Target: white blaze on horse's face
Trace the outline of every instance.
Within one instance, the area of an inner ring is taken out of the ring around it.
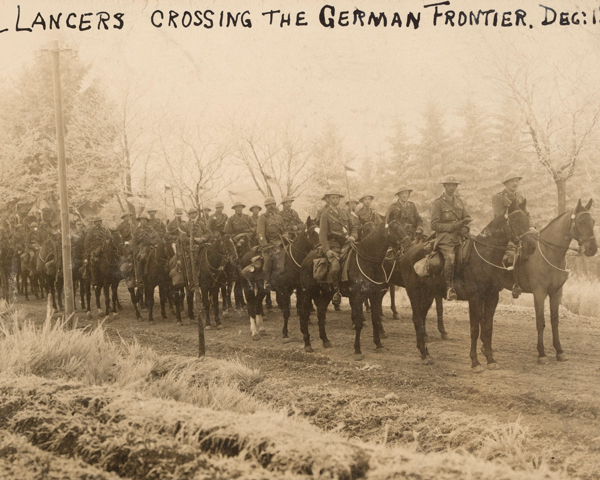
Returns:
[[[318,234],[320,233],[320,229],[319,227],[315,227],[314,231]]]

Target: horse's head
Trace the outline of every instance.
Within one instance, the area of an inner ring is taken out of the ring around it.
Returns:
[[[536,245],[536,236],[535,231],[530,229],[530,223],[529,218],[526,213],[526,199],[519,204],[516,199],[508,207],[504,215],[506,233],[512,242],[516,245],[520,245],[523,251],[527,255],[531,255],[535,251]]]
[[[230,235],[226,234],[221,237],[219,242],[220,244],[220,249],[223,254],[227,256],[229,261],[233,262],[237,261],[238,257],[237,250],[234,242]]]
[[[105,245],[108,252],[115,253],[119,256],[122,256],[124,253],[124,243],[121,235],[118,230],[109,229],[110,234],[105,241]]]
[[[319,236],[319,227],[317,223],[308,215],[306,223],[306,229],[305,234],[310,245],[314,249],[318,245],[320,241]]]
[[[583,249],[583,253],[587,256],[592,256],[596,254],[597,250],[597,245],[594,233],[594,226],[595,222],[589,211],[590,211],[593,202],[591,198],[584,208],[580,198],[571,216],[571,223],[570,236],[578,242],[579,247]]]
[[[387,235],[390,242],[393,247],[403,250],[409,247],[412,242],[410,236],[400,222],[396,220],[393,220],[387,224],[382,224],[382,227],[386,229]]]

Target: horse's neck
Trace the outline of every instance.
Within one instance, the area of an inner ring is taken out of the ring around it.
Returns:
[[[571,219],[571,212],[569,210],[558,217],[539,233],[539,237],[542,242],[546,242],[554,246],[564,248],[565,251],[561,254],[560,252],[555,252],[560,256],[564,256],[573,238],[568,234],[570,233]]]
[[[499,246],[508,246],[509,238],[504,227],[504,217],[496,217],[491,223],[486,226],[476,238],[478,240],[482,242],[481,248],[486,250],[486,245]],[[489,248],[490,252],[490,255],[499,257],[504,255],[503,249]]]
[[[295,252],[305,255],[313,249],[313,248],[309,241],[308,236],[306,232],[301,232],[291,244]]]
[[[357,245],[358,250],[368,256],[375,259],[381,259],[382,262],[390,245],[390,242],[386,235],[381,235],[381,230],[379,226],[377,229],[370,234]]]

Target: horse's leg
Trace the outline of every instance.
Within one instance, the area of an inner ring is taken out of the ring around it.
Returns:
[[[25,297],[25,298],[28,302],[29,299],[28,292],[28,274],[24,272],[23,271],[22,278],[22,286]]]
[[[212,327],[211,323],[210,314],[211,298],[210,294],[210,290],[206,287],[202,286],[201,288],[202,302],[205,315],[206,322],[205,324],[207,330]]]
[[[292,292],[288,287],[284,287],[281,294],[281,301],[283,317],[284,323],[283,321],[283,326],[282,333],[283,339],[289,338],[288,325],[289,318],[291,314],[290,309],[291,311],[291,296]]]
[[[493,335],[493,322],[495,313],[499,299],[499,291],[495,291],[484,297],[481,329],[482,351],[487,360],[487,368],[493,370],[499,368],[497,363],[493,357],[492,339]]]
[[[382,349],[381,338],[388,338],[383,328],[382,321],[380,315],[380,307],[382,303],[382,292],[375,288],[373,288],[369,294],[369,297],[372,308],[371,309],[371,317],[373,328],[373,340],[376,346],[376,350]]]
[[[86,308],[86,310],[88,318],[91,318],[91,284],[89,279],[86,279],[84,284],[85,290],[85,297],[87,301]]]
[[[258,300],[256,295],[254,289],[253,285],[248,281],[244,281],[242,285],[243,287],[246,300],[247,309],[250,321],[251,336],[253,340],[258,341],[260,338],[256,324],[256,316],[257,308],[256,304]],[[262,301],[262,298],[259,300]]]
[[[185,294],[184,287],[180,287],[172,290],[173,299],[175,304],[175,313],[177,321],[177,326],[183,326],[181,313],[183,309],[183,303]]]
[[[382,317],[383,318],[385,316],[383,310],[383,299],[389,288],[389,285],[388,287],[381,291],[380,297],[379,310],[380,317]]]
[[[115,293],[113,300],[115,304],[116,310],[120,311],[123,310],[123,306],[120,303],[118,296],[118,284],[117,282],[117,287],[116,291],[117,293]]]
[[[551,322],[553,341],[553,345],[556,351],[556,356],[558,361],[567,361],[568,359],[562,348],[559,337],[559,307],[561,303],[562,295],[562,286],[559,290],[550,295],[550,308]]]
[[[138,308],[138,301],[137,296],[135,291],[135,287],[130,287],[128,289],[132,303],[133,304],[137,319],[141,319],[142,317],[140,312]]]
[[[309,332],[308,323],[310,312],[310,307],[312,304],[312,297],[310,294],[310,290],[305,290],[303,294],[299,299],[300,305],[299,317],[300,327],[301,333],[302,333],[305,346],[305,351],[309,351],[308,349],[312,350],[310,342],[310,336]]]
[[[236,310],[242,309],[245,305],[245,304],[243,296],[242,286],[239,277],[235,282],[233,289],[234,293],[235,306]]]
[[[477,296],[473,296],[469,301],[469,309],[470,331],[471,341],[470,356],[472,363],[471,369],[475,373],[482,373],[485,369],[479,362],[477,354],[477,343],[479,338],[480,328],[480,324],[483,312],[483,305],[481,299]]]
[[[102,285],[95,285],[94,288],[95,297],[96,301],[97,314],[101,316],[102,312],[100,305],[100,297],[102,289]]]
[[[364,320],[362,308],[365,298],[357,294],[351,294],[349,298],[351,309],[351,318],[355,331],[354,354],[354,360],[362,360],[364,357],[361,350],[361,345],[360,338]],[[376,330],[375,325],[373,330]]]
[[[396,307],[395,300],[396,286],[392,284],[391,283],[389,287],[390,297],[390,302],[391,310],[393,314],[393,318],[394,320],[398,320],[399,318],[398,313]]]
[[[546,292],[540,289],[533,291],[534,299],[534,303],[536,319],[536,326],[538,337],[537,345],[538,355],[538,364],[547,364],[548,360],[545,353],[543,336],[545,327],[544,306],[546,296]]]
[[[213,309],[215,320],[215,324],[216,328],[220,328],[221,324],[222,325],[219,314],[218,302],[219,292],[219,288],[213,288],[212,290],[211,288],[213,301]],[[225,308],[224,306],[224,310],[225,312]]]
[[[271,293],[269,290],[266,295],[266,298],[265,303],[268,310],[272,309],[272,302]]]
[[[167,286],[162,283],[158,285],[159,297],[161,312],[162,319],[167,320],[166,307],[168,301],[171,309],[173,309],[172,304],[170,297],[170,293]]]
[[[332,345],[327,336],[326,331],[326,316],[327,308],[331,300],[331,293],[325,293],[321,302],[321,309],[317,313],[320,340],[321,338],[324,348],[331,348]],[[310,306],[310,300],[309,303]]]
[[[106,279],[103,284],[104,297],[105,303],[105,315],[103,316],[108,317],[110,314],[110,280]]]
[[[113,316],[117,316],[117,312],[119,308],[118,297],[118,284],[119,282],[115,280],[111,284],[112,296],[113,306],[112,313],[113,311]]]
[[[364,300],[364,304],[366,312],[369,313],[371,310],[371,306],[369,300],[369,298],[367,298]]]
[[[257,296],[258,299],[256,303],[256,326],[258,330],[259,335],[267,335],[266,330],[264,326],[263,319],[264,312],[262,306],[262,302],[266,294],[266,290],[264,288],[264,282],[259,280],[257,287],[258,291]]]
[[[166,293],[166,298],[168,302],[170,312],[171,311],[174,315],[176,306],[174,304],[177,300],[174,296],[175,291],[172,287],[169,281],[165,281],[164,284],[165,289]]]
[[[409,298],[413,314],[412,317],[417,339],[417,347],[421,355],[421,359],[424,364],[429,364],[433,362],[427,358],[429,354],[425,340],[426,333],[425,328],[425,320],[427,313],[433,302],[433,297],[429,297],[426,292],[408,292]]]
[[[55,283],[53,283],[53,288],[57,289],[56,290],[57,300],[58,306],[60,311],[64,310],[63,302],[64,284],[64,279],[62,279]]]
[[[149,278],[145,283],[145,299],[147,304],[148,314],[148,319],[149,323],[153,323],[153,318],[154,296],[154,286],[150,286],[151,283]]]
[[[452,340],[451,336],[446,331],[443,319],[443,298],[440,296],[436,296],[435,299],[437,319],[438,330],[443,340]]]

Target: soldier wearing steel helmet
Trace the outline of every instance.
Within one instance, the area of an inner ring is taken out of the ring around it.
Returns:
[[[416,204],[408,199],[413,190],[406,185],[402,185],[396,193],[397,201],[391,204],[386,213],[386,223],[396,220],[401,224],[406,231],[414,240],[418,240],[423,234],[423,221],[417,210]]]
[[[326,194],[325,193],[321,199],[321,201],[325,203],[324,204],[321,208],[319,208],[316,214],[315,219],[316,224],[318,225],[320,224],[320,220],[323,213],[328,207],[329,205],[329,201]]]
[[[330,264],[330,268],[331,276],[334,280],[333,286],[335,293],[333,301],[334,305],[341,303],[341,296],[339,290],[339,278],[340,266],[339,259],[342,249],[346,244],[355,242],[358,234],[356,224],[352,219],[348,211],[339,207],[339,203],[343,195],[337,191],[333,190],[326,194],[329,204],[323,213],[320,220],[320,228],[319,235],[322,249],[325,253]]]
[[[228,219],[228,216],[223,212],[224,206],[224,202],[218,201],[215,205],[215,212],[210,218],[208,222],[208,228],[212,231],[214,236],[222,236],[224,233],[224,229]]]
[[[502,191],[496,194],[492,198],[492,206],[495,218],[505,214],[507,209],[515,199],[520,206],[525,201],[525,197],[518,191],[520,182],[523,178],[518,173],[511,171],[505,175],[502,182],[505,187]],[[516,260],[516,245],[511,241],[508,245],[503,259],[503,263],[514,267]],[[512,290],[512,296],[517,299],[523,291],[519,285],[516,270],[514,268],[514,282]],[[523,208],[529,220],[529,225],[532,230],[536,229],[531,223],[530,213],[526,209],[526,203]]]
[[[273,197],[267,197],[264,201],[266,212],[259,217],[257,228],[257,235],[259,244],[261,248],[264,261],[263,269],[265,280],[265,288],[271,289],[270,279],[272,260],[272,256],[275,250],[281,243],[281,236],[286,233],[285,225],[283,220],[278,211],[276,201]]]
[[[124,212],[121,216],[122,222],[117,226],[117,230],[121,236],[124,242],[128,242],[132,240],[133,232],[134,228],[130,212]]]
[[[258,205],[259,204],[255,204],[250,207],[250,212],[252,212],[251,218],[254,222],[256,226],[261,213],[258,213],[262,210],[262,206]]]
[[[145,212],[138,215],[137,219],[139,223],[133,234],[132,245],[133,254],[136,255],[137,262],[135,262],[135,274],[138,287],[143,287],[143,276],[150,251],[150,249],[156,247],[160,242],[160,236],[149,224],[150,217]]]
[[[441,253],[444,259],[444,278],[446,282],[448,300],[457,300],[457,295],[453,285],[455,254],[455,247],[461,244],[463,237],[468,236],[469,230],[468,225],[472,220],[466,209],[465,204],[461,197],[455,193],[460,183],[454,175],[446,175],[441,182],[445,190],[443,194],[433,202],[431,209],[431,228],[436,234],[436,247]]]
[[[180,234],[184,232],[184,227],[186,223],[183,219],[184,210],[178,207],[174,209],[174,218],[168,223],[167,228],[167,233],[171,241],[175,242],[179,237]]]
[[[233,236],[235,241],[238,241],[253,234],[256,229],[256,224],[251,217],[243,213],[245,206],[241,201],[236,201],[231,208],[236,212],[227,221],[224,229],[224,233]]]
[[[201,211],[200,214],[201,219],[207,226],[208,224],[211,216],[210,212],[213,210],[210,207],[206,206],[204,206]]]
[[[299,231],[303,230],[305,226],[298,214],[292,207],[293,197],[287,196],[282,199],[281,203],[282,207],[280,214],[283,220],[287,231],[291,238],[295,237]]]
[[[359,236],[361,239],[364,235],[363,231],[365,226],[370,223],[375,227],[379,226],[382,221],[380,216],[371,206],[371,204],[374,199],[373,195],[368,194],[358,198],[361,205],[357,210],[356,213],[359,223]]]
[[[152,207],[147,210],[149,217],[149,225],[155,230],[157,234],[163,236],[167,233],[166,229],[166,225],[164,223],[161,219],[156,217],[157,209],[154,207]]]
[[[93,226],[86,235],[84,242],[85,259],[89,262],[91,274],[91,281],[92,285],[98,285],[98,281],[100,280],[99,263],[99,259],[103,243],[110,238],[110,233],[108,229],[102,226],[102,218],[98,217],[92,218]]]

